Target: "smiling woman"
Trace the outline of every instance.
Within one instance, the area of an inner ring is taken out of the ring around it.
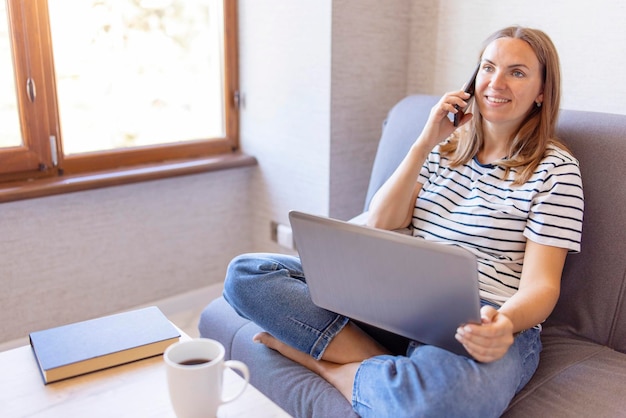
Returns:
[[[229,153],[238,148],[236,2],[227,0],[42,0],[24,2],[9,0],[7,9],[1,11],[8,24],[0,34],[2,68],[15,68],[15,74],[2,74],[3,83],[16,83],[3,91],[16,91],[12,104],[1,103],[2,120],[12,117],[19,122],[11,135],[4,135],[0,147],[0,180],[36,178],[88,172]],[[3,124],[3,131],[11,124]]]
[[[560,65],[558,55],[548,52],[556,49],[551,39],[543,31],[529,31],[514,25],[497,32],[486,40],[481,55],[481,69],[477,76],[475,101],[468,107],[474,116],[468,124],[469,133],[466,137],[477,139],[460,141],[457,135],[441,147],[443,154],[452,158],[453,164],[464,164],[476,156],[484,162],[496,162],[504,167],[506,174],[517,171],[514,184],[519,185],[527,181],[543,157],[545,148],[550,145],[566,148],[559,140],[553,137],[560,107],[561,85]],[[508,141],[493,141],[495,136]]]

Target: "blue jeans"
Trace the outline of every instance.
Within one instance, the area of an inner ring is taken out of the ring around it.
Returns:
[[[501,415],[517,392],[529,381],[537,367],[541,348],[539,329],[531,329],[517,335],[514,343],[502,359],[489,363],[481,363],[437,347],[411,342],[405,355],[387,355],[370,358],[361,363],[354,380],[352,406],[361,417],[373,417],[496,417]],[[348,322],[349,318],[318,307],[311,301],[300,261],[297,257],[275,254],[246,254],[237,257],[229,265],[225,282],[224,297],[241,316],[251,320],[283,342],[317,359],[321,358],[330,341]]]

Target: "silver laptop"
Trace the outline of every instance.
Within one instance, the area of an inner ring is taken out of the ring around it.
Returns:
[[[458,326],[465,323],[480,323],[478,284],[476,258],[467,251],[459,247],[430,242],[398,233],[351,224],[346,222],[299,212],[293,210],[289,215],[295,241],[313,302],[318,306],[422,343],[438,346],[458,354],[468,355],[465,349],[454,337]]]

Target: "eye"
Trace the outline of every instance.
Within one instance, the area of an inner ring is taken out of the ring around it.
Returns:
[[[493,66],[490,64],[484,64],[482,68],[483,71],[486,72],[493,72],[494,70]]]
[[[513,76],[517,78],[521,78],[526,76],[525,75],[522,71],[518,70],[513,70],[512,73]]]

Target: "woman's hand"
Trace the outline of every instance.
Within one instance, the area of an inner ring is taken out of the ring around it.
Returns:
[[[449,137],[456,128],[448,116],[449,113],[456,114],[459,110],[455,107],[464,108],[469,104],[464,100],[468,100],[471,96],[462,90],[458,91],[446,93],[440,100],[431,110],[428,120],[419,139],[428,141],[428,148],[431,149],[439,143]],[[468,122],[472,118],[472,114],[469,113],[464,115],[459,124],[460,126]]]
[[[506,316],[490,306],[483,306],[481,309],[481,324],[467,324],[458,328],[455,337],[465,348],[472,357],[481,362],[493,362],[503,357],[513,343],[514,339],[513,334],[513,322]]]

